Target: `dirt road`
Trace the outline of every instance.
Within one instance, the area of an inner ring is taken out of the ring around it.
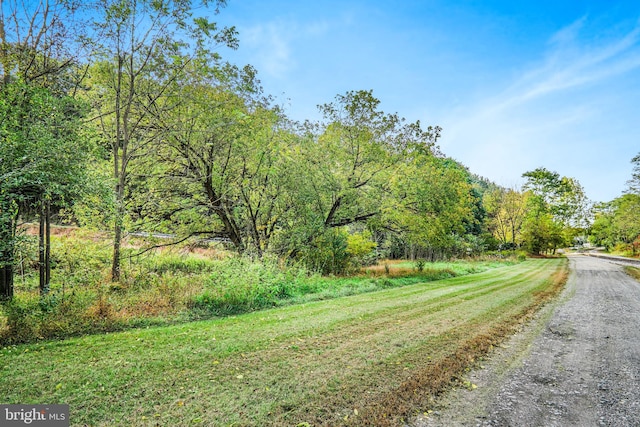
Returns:
[[[432,413],[414,418],[409,425],[413,427],[444,426],[640,426],[640,284],[625,274],[621,266],[599,258],[574,255],[571,260],[572,273],[563,294],[557,302],[544,308],[535,320],[482,363],[483,367],[468,374],[468,387],[453,390],[438,399]]]

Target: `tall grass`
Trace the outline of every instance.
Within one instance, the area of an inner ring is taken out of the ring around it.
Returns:
[[[76,335],[120,330],[131,327],[164,324],[236,314],[307,301],[327,299],[475,273],[514,262],[505,260],[474,262],[428,263],[419,270],[413,262],[407,262],[368,268],[356,275],[345,277],[323,277],[300,266],[285,266],[278,259],[266,257],[258,261],[240,257],[220,257],[212,251],[201,254],[190,253],[184,247],[164,252],[149,252],[140,257],[136,242],[127,242],[123,251],[122,280],[116,284],[109,281],[111,246],[108,238],[80,232],[53,237],[52,283],[50,293],[42,298],[38,293],[37,259],[24,259],[20,277],[16,280],[16,295],[13,301],[0,306],[0,344],[35,341],[41,339],[63,338]],[[24,253],[37,253],[32,250]]]

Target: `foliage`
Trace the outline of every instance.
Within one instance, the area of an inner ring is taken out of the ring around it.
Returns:
[[[87,140],[82,137],[79,129],[84,112],[83,105],[68,97],[54,97],[48,89],[26,84],[17,80],[3,86],[0,92],[0,258],[2,296],[11,298],[12,292],[12,268],[14,261],[16,230],[18,218],[40,210],[45,202],[59,208],[79,198],[89,180],[86,167],[90,157],[90,147]]]
[[[363,231],[350,233],[347,238],[347,245],[346,252],[350,258],[350,261],[354,269],[358,270],[361,266],[365,266],[373,264],[377,261],[377,255],[376,253],[377,243],[372,240],[372,235],[370,231],[365,230]]]
[[[220,57],[210,49],[210,44],[223,43],[230,47],[237,47],[236,32],[234,28],[220,28],[205,17],[194,17],[192,1],[179,1],[161,2],[150,0],[131,1],[101,0],[96,3],[91,23],[95,35],[91,40],[94,62],[89,70],[90,87],[85,95],[92,100],[96,119],[94,123],[105,145],[110,148],[112,158],[115,208],[113,217],[114,241],[113,248],[112,281],[120,281],[121,242],[127,211],[127,193],[130,189],[130,175],[136,159],[148,155],[154,144],[161,140],[162,120],[158,113],[181,103],[182,99],[174,83],[183,77],[186,67],[194,63],[204,70],[210,70],[218,64]],[[217,8],[225,5],[224,1],[213,2]]]
[[[466,250],[460,246],[466,231],[465,225],[474,222],[472,190],[466,171],[456,163],[449,159],[438,157],[416,150],[407,160],[401,172],[393,179],[393,190],[398,200],[398,204],[388,207],[383,221],[395,225],[401,232],[402,240],[408,244],[414,246],[414,250],[428,252],[433,259],[433,253],[443,253],[449,256],[466,254]]]
[[[17,293],[12,302],[0,307],[0,339],[3,343],[30,341],[46,338],[62,338],[81,334],[105,332],[143,325],[164,324],[192,319],[239,313],[299,302],[327,299],[474,273],[514,263],[508,259],[437,264],[425,264],[423,271],[417,273],[411,263],[407,266],[392,264],[387,274],[377,273],[374,267],[369,267],[357,275],[342,277],[324,277],[310,271],[302,265],[285,265],[276,258],[223,257],[211,260],[214,252],[208,252],[209,258],[189,252],[190,244],[169,252],[147,252],[137,257],[139,241],[127,240],[121,282],[109,283],[111,254],[108,237],[71,228],[56,228],[52,242],[52,281],[50,294],[42,298],[37,295],[37,271],[29,259],[24,259],[24,270],[16,284]],[[353,248],[371,248],[366,233],[360,233]],[[343,242],[349,247],[347,234],[343,233]]]
[[[551,172],[544,168],[540,168],[524,173],[523,177],[527,178],[524,188],[530,191],[531,195],[528,199],[528,212],[523,225],[523,235],[524,245],[530,253],[538,254],[549,251],[554,252],[559,247],[573,244],[573,238],[586,232],[589,220],[589,204],[579,183],[573,178],[562,177],[556,172]]]
[[[321,235],[316,237],[309,245],[301,250],[298,257],[311,271],[315,271],[321,274],[342,274],[347,273],[350,267],[350,256],[348,252],[348,233],[343,229],[330,229]]]
[[[493,236],[499,241],[502,248],[516,248],[522,241],[521,234],[523,225],[527,211],[527,199],[530,193],[520,191],[515,188],[506,189],[497,187],[490,191],[486,192],[484,196],[483,203],[488,214],[489,218],[489,229]]]
[[[621,252],[628,252],[632,255],[636,254],[634,243],[640,235],[640,221],[637,214],[640,210],[640,194],[629,193],[621,196],[606,204],[599,205],[596,209],[595,219],[591,233],[591,239],[597,245],[601,245],[610,250],[617,246]]]
[[[631,161],[634,165],[631,179],[627,183],[629,187],[627,193],[607,203],[603,203],[595,207],[595,220],[590,235],[591,242],[599,246],[603,246],[608,250],[613,250],[624,255],[637,256],[640,252],[640,218],[638,214],[640,210],[640,155],[636,155]]]
[[[631,179],[627,182],[628,188],[628,192],[634,194],[640,194],[640,153],[632,158],[631,162],[633,165],[633,167]]]

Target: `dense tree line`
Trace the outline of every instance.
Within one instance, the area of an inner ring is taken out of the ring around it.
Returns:
[[[624,194],[610,202],[598,205],[595,209],[595,220],[593,224],[591,237],[594,243],[599,246],[636,256],[640,254],[640,153],[631,160],[633,166],[632,177],[627,183],[628,187]]]
[[[239,47],[235,28],[221,28],[203,16],[194,16],[194,1],[101,0],[81,8],[73,2],[44,2],[30,8],[17,1],[5,4],[0,22],[2,81],[0,99],[0,291],[5,298],[11,298],[14,255],[19,221],[39,214],[42,224],[41,265],[47,266],[46,230],[50,215],[65,209],[77,224],[114,230],[112,280],[120,280],[121,241],[127,231],[162,232],[175,236],[173,243],[196,237],[219,240],[238,253],[261,257],[268,253],[285,260],[295,260],[323,273],[342,273],[357,264],[379,257],[443,258],[525,246],[532,253],[552,251],[584,233],[586,198],[578,182],[542,168],[524,174],[528,184],[522,189],[505,189],[472,174],[466,167],[442,154],[437,146],[441,128],[406,122],[399,114],[383,112],[372,90],[349,91],[319,107],[323,120],[296,124],[262,89],[252,66],[239,67],[224,61],[219,50]],[[216,14],[226,1],[207,2]],[[44,268],[43,291],[48,279]]]

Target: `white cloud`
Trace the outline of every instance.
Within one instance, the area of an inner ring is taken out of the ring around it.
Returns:
[[[259,25],[242,31],[244,39],[245,48],[253,51],[253,56],[255,59],[257,68],[263,72],[280,79],[295,68],[295,61],[292,56],[291,43],[291,37],[286,31],[284,26],[276,23],[268,23],[270,24]]]
[[[623,37],[604,45],[593,48],[587,46],[581,47],[579,43],[579,30],[584,26],[584,19],[580,19],[573,24],[561,30],[551,37],[553,50],[547,55],[547,59],[543,65],[529,72],[509,90],[503,103],[504,107],[509,107],[557,92],[604,80],[640,67],[640,52],[638,48],[638,42],[640,34],[640,27],[636,27]]]
[[[302,26],[291,20],[278,20],[248,28],[242,29],[243,43],[243,48],[252,51],[251,55],[254,59],[254,64],[261,72],[278,79],[286,78],[291,73],[297,70],[298,64],[296,52],[296,45],[303,39],[321,37],[328,32],[330,26],[327,22],[321,21]]]
[[[597,131],[588,131],[602,121],[608,105],[618,97],[625,97],[624,93],[610,94],[607,89],[625,75],[640,67],[640,27],[636,26],[630,31],[617,39],[591,45],[579,37],[587,24],[586,18],[582,18],[550,37],[549,51],[542,55],[544,59],[512,83],[507,82],[503,91],[451,112],[441,122],[444,128],[442,150],[466,164],[472,171],[499,181],[516,179],[525,171],[543,165],[551,168],[556,167],[561,174],[570,175],[573,167],[580,181],[594,179],[591,175],[582,179],[578,175],[583,172],[579,165],[602,163],[598,153],[605,141],[598,139]]]

